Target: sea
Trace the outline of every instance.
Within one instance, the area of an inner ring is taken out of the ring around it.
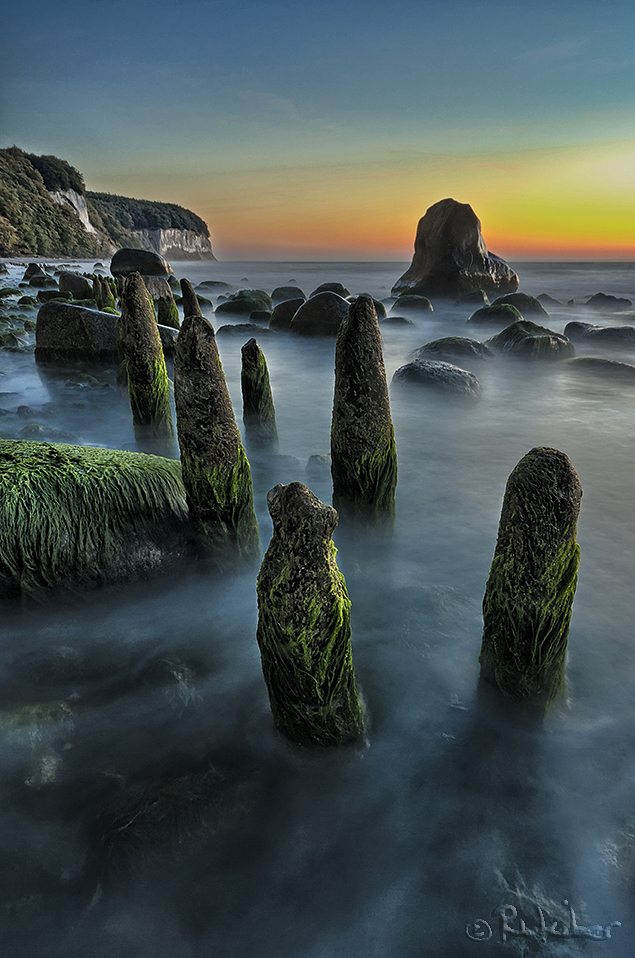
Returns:
[[[465,403],[417,386],[390,389],[399,468],[393,531],[338,526],[333,536],[350,597],[354,669],[366,712],[367,737],[358,748],[308,753],[281,739],[273,725],[256,639],[256,569],[222,577],[196,566],[80,601],[4,610],[0,630],[0,950],[2,958],[480,958],[503,955],[632,958],[635,952],[635,385],[622,377],[579,370],[565,362],[528,362],[501,355],[470,367],[481,383],[481,401]],[[534,446],[556,447],[569,457],[584,489],[577,533],[582,556],[568,642],[566,694],[543,722],[528,722],[478,693],[483,596],[495,545],[506,480],[518,461]],[[247,444],[263,553],[272,534],[265,493],[279,482],[302,481],[324,502],[330,502],[329,439],[334,383],[334,341],[306,339],[264,329],[257,336],[268,363],[280,440],[275,457]],[[30,349],[0,352],[0,437],[23,438],[26,425],[42,424],[44,439],[137,450],[127,396],[117,388],[115,368],[58,371],[36,364]],[[220,297],[240,289],[298,285],[308,295],[323,282],[340,282],[353,294],[368,293],[392,310],[391,288],[409,264],[394,262],[174,262],[176,277],[227,283],[207,290],[204,312],[216,329],[245,320],[213,313]],[[540,324],[561,333],[569,321],[635,326],[634,307],[597,311],[585,303],[598,292],[635,302],[635,263],[514,263],[523,293],[551,296]],[[433,300],[433,312],[403,314],[411,323],[381,325],[387,382],[415,349],[447,335],[486,339],[499,330],[465,325],[475,306]],[[238,424],[242,429],[241,346],[253,333],[223,332],[217,341]],[[635,364],[634,344],[609,349],[576,345],[576,353]],[[4,286],[21,281],[25,263],[9,262]],[[68,262],[74,269],[93,271],[94,262]]]

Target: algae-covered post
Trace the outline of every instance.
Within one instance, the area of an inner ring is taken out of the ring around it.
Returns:
[[[248,437],[255,445],[266,446],[275,446],[277,439],[277,431],[274,406],[266,360],[256,338],[252,338],[242,347],[241,384],[243,403],[243,419]]]
[[[480,657],[481,677],[493,684],[506,696],[533,710],[547,708],[564,688],[564,669],[568,633],[577,579],[580,551],[575,537],[582,491],[578,477],[568,457],[557,449],[537,447],[526,454],[509,476],[503,503],[497,542],[483,603],[484,630]]]
[[[178,337],[174,359],[175,394],[178,439],[180,448],[183,477],[191,516],[197,522],[201,545],[220,566],[239,558],[254,562],[260,555],[259,535],[253,504],[251,471],[241,440],[219,355],[213,328],[201,313],[188,280],[183,280],[184,300],[195,311],[185,315]]]
[[[257,637],[275,725],[289,740],[303,747],[353,745],[363,736],[363,716],[356,689],[350,640],[350,603],[344,579],[337,567],[335,547],[331,537],[338,520],[336,511],[323,503],[301,482],[275,486],[266,496],[273,523],[273,535],[262,563],[257,583],[258,615]]]
[[[171,442],[175,436],[170,406],[168,379],[162,347],[153,306],[140,273],[132,272],[125,279],[120,302],[121,312],[119,323],[119,342],[126,360],[128,391],[136,436],[142,441]]]
[[[336,347],[334,400],[331,433],[331,450],[334,505],[340,512],[373,521],[380,521],[394,516],[394,501],[397,478],[397,458],[379,326],[373,300],[368,296],[360,296],[350,307],[348,316],[340,327]]]

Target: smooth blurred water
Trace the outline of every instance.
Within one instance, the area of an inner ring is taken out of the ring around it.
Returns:
[[[474,369],[482,385],[482,400],[468,407],[418,389],[390,391],[399,462],[396,523],[393,536],[337,528],[338,561],[351,595],[355,670],[369,715],[368,748],[343,754],[301,755],[274,735],[256,642],[255,573],[217,582],[201,572],[132,586],[73,608],[52,607],[4,615],[0,648],[1,727],[0,944],[2,956],[51,955],[131,958],[233,956],[267,958],[459,958],[478,954],[633,955],[632,854],[627,836],[635,808],[635,647],[633,642],[635,386],[575,374],[566,364],[533,364],[500,358]],[[528,728],[476,697],[482,597],[491,562],[506,479],[518,460],[534,445],[556,446],[571,458],[584,489],[578,535],[583,555],[569,641],[567,702],[540,728]],[[330,473],[306,474],[310,455],[328,455],[335,343],[264,332],[259,340],[267,359],[277,413],[280,456],[272,461],[248,446],[263,550],[271,533],[265,494],[276,482],[305,481],[323,501],[331,501]],[[97,371],[93,385],[36,366],[31,355],[2,352],[2,437],[20,435],[19,405],[82,443],[136,449],[127,401],[114,386],[114,370]],[[267,289],[295,283],[309,293],[324,280],[385,300],[407,264],[175,263],[176,276]],[[549,307],[549,327],[561,333],[569,320],[635,325],[635,314],[590,314],[582,302],[596,291],[635,299],[635,267],[631,264],[529,264],[517,264],[522,292],[547,294],[573,306]],[[536,951],[527,937],[499,943],[494,907],[513,903],[529,926],[537,926],[537,903],[554,919],[562,898],[570,901],[581,924],[622,923],[609,941],[555,940]],[[415,326],[382,327],[388,380],[413,348],[445,335],[490,336],[496,331],[465,327],[472,308],[435,302],[435,312],[412,318]],[[95,856],[97,826],[114,802],[133,809],[143,793],[145,812],[117,835],[109,861]],[[240,336],[217,337],[237,419],[241,425]],[[156,796],[178,780],[184,788],[178,811],[152,816]],[[464,927],[478,918],[489,920],[494,937],[479,943],[468,940]],[[190,775],[201,777],[211,765],[215,775],[204,801],[192,800]],[[596,354],[635,363],[633,351]],[[226,322],[208,311],[216,329]]]

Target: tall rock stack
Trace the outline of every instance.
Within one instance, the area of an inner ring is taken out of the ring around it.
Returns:
[[[340,328],[336,347],[334,400],[331,433],[331,450],[334,506],[343,514],[374,522],[390,519],[394,514],[397,473],[397,458],[379,326],[372,297],[360,296],[350,307],[348,316]]]
[[[274,405],[266,359],[256,339],[252,337],[241,349],[241,386],[243,402],[243,420],[248,438],[257,446],[266,447],[275,447],[277,440],[277,430]]]
[[[196,297],[188,281],[182,280],[185,316],[178,336],[174,359],[175,394],[178,438],[181,454],[182,472],[191,516],[198,525],[200,542],[210,557],[222,567],[237,560],[254,561],[260,556],[259,534],[253,504],[251,470],[242,444],[217,347],[213,327],[201,314]]]
[[[266,496],[273,523],[273,536],[263,560],[257,584],[259,618],[257,634],[264,674],[276,727],[293,743],[306,747],[352,745],[363,736],[363,716],[356,689],[350,641],[350,603],[344,579],[337,567],[331,535],[337,524],[337,513],[332,507],[325,505],[301,482],[275,486]]]
[[[121,313],[118,324],[119,330],[119,344],[125,357],[127,370],[128,391],[136,436],[142,441],[171,442],[175,434],[170,406],[167,371],[153,307],[141,276],[136,272],[131,272],[125,279],[120,301]]]
[[[503,503],[496,546],[483,603],[484,630],[480,657],[481,677],[495,686],[506,696],[530,710],[545,710],[564,689],[564,668],[568,634],[580,555],[575,533],[583,488],[568,457],[556,449],[537,447],[527,453],[509,476]]]

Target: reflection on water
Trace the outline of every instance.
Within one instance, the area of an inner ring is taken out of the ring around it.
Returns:
[[[535,928],[539,906],[554,919],[565,898],[583,925],[621,921],[608,942],[587,941],[585,955],[629,956],[634,908],[619,864],[629,859],[621,838],[635,809],[635,654],[632,638],[635,518],[631,503],[634,466],[635,387],[575,375],[564,365],[534,366],[500,358],[473,369],[482,383],[482,402],[464,407],[416,390],[391,392],[399,465],[396,524],[393,536],[338,527],[334,536],[352,602],[354,663],[370,719],[369,748],[325,757],[298,754],[274,735],[255,637],[256,606],[253,574],[216,582],[200,571],[142,584],[70,609],[52,607],[5,615],[0,649],[1,727],[3,954],[86,956],[257,956],[261,958],[412,958],[496,953],[531,954],[529,938],[473,943],[465,936],[465,925],[509,903]],[[521,724],[477,691],[482,603],[507,476],[521,457],[535,445],[554,445],[571,457],[584,489],[578,536],[583,555],[569,641],[568,702],[542,729]],[[304,480],[322,500],[331,501],[330,473],[319,461],[307,478],[307,459],[329,454],[334,345],[278,335],[262,336],[276,407],[280,456],[249,449],[263,548],[271,533],[264,495],[277,482]],[[15,436],[24,425],[16,407],[31,406],[35,421],[68,433],[81,443],[136,449],[127,400],[116,389],[114,369],[82,374],[36,368],[30,355],[2,353],[2,436]],[[308,293],[328,279],[384,299],[406,264],[196,264],[177,265],[176,274],[266,289],[295,282]],[[520,264],[521,289],[576,304],[550,308],[549,326],[560,333],[569,320],[635,325],[635,316],[588,315],[581,303],[596,291],[635,299],[635,272],[630,266]],[[414,348],[445,335],[464,335],[470,308],[439,304],[413,326],[383,327],[388,379]],[[219,337],[220,353],[240,424],[240,337]],[[578,955],[580,941],[542,944],[540,954]],[[635,353],[611,351],[610,357],[635,362]]]

